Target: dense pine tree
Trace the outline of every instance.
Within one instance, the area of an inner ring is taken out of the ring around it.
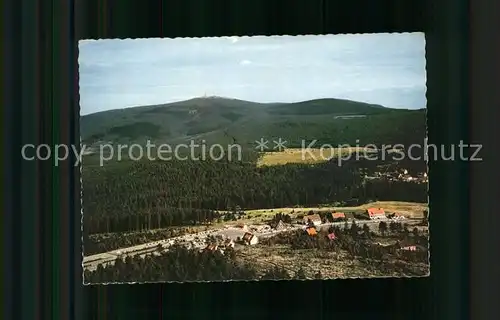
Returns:
[[[281,166],[257,167],[254,162],[207,161],[171,161],[134,161],[109,163],[102,167],[96,166],[83,166],[83,190],[84,230],[88,234],[115,232],[129,232],[165,228],[172,226],[190,226],[207,224],[220,218],[220,211],[238,208],[238,214],[242,210],[282,207],[299,205],[312,206],[328,203],[342,203],[353,198],[360,204],[372,200],[380,200],[427,202],[427,184],[381,180],[366,181],[360,173],[362,167],[367,173],[376,172],[383,161],[349,161],[340,166],[334,161],[314,165],[298,164],[290,164]],[[393,169],[399,166],[395,163]]]

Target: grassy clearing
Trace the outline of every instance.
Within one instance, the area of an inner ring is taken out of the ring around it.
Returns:
[[[265,152],[259,160],[257,164],[259,166],[265,166],[282,165],[292,163],[307,163],[311,164],[325,162],[331,159],[341,156],[346,156],[355,152],[361,152],[368,149],[361,147],[348,147],[344,148],[325,149],[322,151],[320,148],[310,149],[310,154],[307,152],[302,152],[302,149],[286,149],[280,152]]]
[[[405,275],[400,272],[392,271],[386,271],[379,267],[377,261],[363,263],[359,258],[352,259],[346,251],[341,250],[337,253],[315,249],[298,249],[293,250],[282,245],[270,246],[262,246],[258,245],[244,247],[240,252],[239,259],[243,262],[250,262],[261,272],[275,266],[283,267],[293,275],[299,268],[303,269],[307,278],[312,280],[317,272],[321,271],[323,279],[388,277],[400,277]],[[428,265],[420,263],[412,265],[423,270],[428,270]],[[397,262],[405,264],[410,264],[410,263],[394,260],[393,263]]]
[[[346,252],[335,253],[325,251],[318,255],[319,250],[294,250],[282,245],[274,246],[248,246],[241,249],[239,257],[242,262],[251,262],[259,271],[263,271],[275,266],[283,267],[288,271],[293,274],[302,267],[308,279],[313,279],[315,274],[320,270],[325,278],[330,279],[352,277],[367,277],[376,275],[367,272],[366,268],[359,261],[352,259],[348,259]]]
[[[375,150],[364,147],[342,147],[330,149],[326,148],[323,151],[319,148],[312,148],[307,152],[302,152],[302,149],[286,149],[280,152],[264,152],[257,163],[257,166],[268,166],[303,163],[308,164],[320,163],[341,157],[348,161],[348,156],[358,152],[360,157],[371,152],[376,152]],[[392,149],[384,150],[386,154],[400,153],[400,150]]]
[[[410,218],[423,218],[423,210],[428,210],[428,205],[424,203],[401,202],[393,201],[381,201],[377,202],[374,202],[355,207],[320,207],[294,208],[281,208],[267,209],[253,210],[245,211],[249,220],[256,220],[260,218],[270,218],[279,212],[295,217],[300,214],[305,214],[312,210],[315,211],[334,211],[332,210],[340,211],[361,212],[371,207],[382,208],[388,212],[396,212],[404,215]]]

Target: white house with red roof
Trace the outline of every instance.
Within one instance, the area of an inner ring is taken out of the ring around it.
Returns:
[[[385,219],[386,217],[385,211],[381,208],[370,208],[366,210],[366,213],[370,219],[374,220],[379,219]]]

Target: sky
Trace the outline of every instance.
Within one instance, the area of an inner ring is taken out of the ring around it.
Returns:
[[[79,42],[80,105],[82,115],[108,110],[137,106],[159,104],[185,100],[206,95],[239,99],[257,102],[294,102],[322,98],[340,98],[379,104],[394,108],[418,109],[426,107],[425,37],[423,33],[372,34],[253,37],[117,39],[83,40]]]

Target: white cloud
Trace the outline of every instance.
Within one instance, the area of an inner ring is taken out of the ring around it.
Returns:
[[[234,36],[228,37],[228,39],[233,43],[235,43],[239,41],[238,37]]]
[[[241,62],[240,60],[240,65],[248,65],[252,63],[251,61],[247,60],[242,60]]]

